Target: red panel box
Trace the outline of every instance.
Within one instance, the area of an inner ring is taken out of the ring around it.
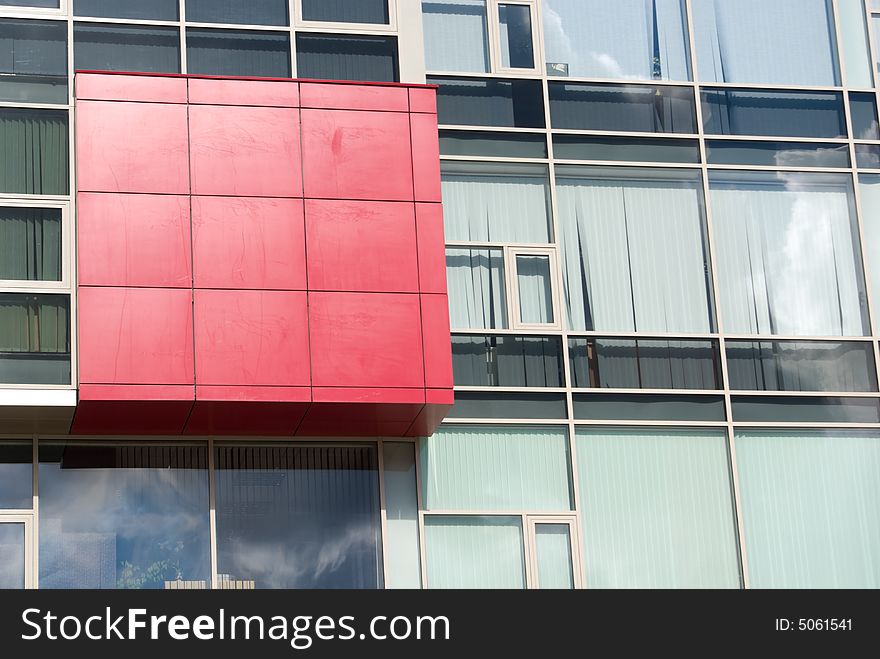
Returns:
[[[322,437],[327,436],[413,436],[432,433],[452,404],[452,377],[434,88],[425,86],[91,73],[77,75],[78,323],[80,401],[71,431],[78,434]]]

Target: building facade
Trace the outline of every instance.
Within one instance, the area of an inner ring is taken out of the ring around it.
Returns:
[[[0,587],[77,588],[880,588],[880,131],[877,109],[880,68],[880,2],[859,0],[0,0]],[[143,347],[175,335],[174,326],[195,339],[183,376],[157,375],[169,350]],[[262,130],[262,153],[240,170],[223,170],[224,158]],[[272,379],[303,364],[285,361],[301,328],[313,330],[301,379]],[[323,117],[350,140],[308,143],[312,115]],[[253,272],[256,262],[309,273],[307,284]],[[302,165],[301,189],[272,189],[274,172]],[[235,145],[217,140],[232,110],[245,112]],[[405,294],[416,300],[410,333],[403,313],[381,325]],[[296,240],[277,228],[304,212],[306,232]],[[241,216],[276,222],[258,239]],[[303,152],[283,164],[290,125]],[[182,151],[163,150],[181,117]],[[182,161],[184,188],[162,187]],[[387,187],[402,176],[410,182],[405,196]],[[158,289],[178,307],[152,303]],[[210,175],[199,184],[195,153]],[[403,225],[394,203],[410,206]]]

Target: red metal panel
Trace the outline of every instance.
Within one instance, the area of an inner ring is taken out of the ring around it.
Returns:
[[[303,148],[303,168],[305,197],[316,198],[408,201],[413,199],[412,157],[408,138],[409,128],[408,115],[404,113],[302,109]]]
[[[144,103],[81,101],[77,103],[76,128],[77,158],[77,185],[79,191],[189,194],[189,181],[187,118],[187,107],[183,105]]]
[[[299,107],[299,84],[294,82],[190,78],[189,83],[189,103],[196,104],[229,105],[280,107]]]
[[[299,110],[286,108],[191,105],[190,110],[190,128],[193,195],[302,197],[299,122]]]
[[[196,402],[186,424],[185,434],[202,436],[213,435],[240,436],[292,436],[299,425],[308,407],[308,403],[248,402],[224,400]]]
[[[191,291],[186,289],[126,288],[99,288],[81,287],[78,292],[79,342],[79,370],[81,383],[94,384],[145,384],[168,385],[194,384]]]
[[[301,85],[301,99],[302,107],[307,108],[389,111],[405,112],[409,110],[408,104],[407,89],[403,87],[397,87],[336,84],[327,84],[304,82]]]
[[[447,287],[445,253],[445,244],[442,206],[440,204],[416,203],[416,219],[419,262],[419,283],[420,291],[424,293],[447,293]]]
[[[423,294],[421,298],[422,326],[424,341],[425,382],[428,388],[453,388],[453,378],[450,341],[450,325],[447,295]]]
[[[412,136],[413,174],[415,197],[416,201],[438,202],[442,200],[441,191],[439,144],[439,139],[436,116],[427,114],[410,114]]]
[[[149,287],[192,287],[192,282],[189,196],[97,193],[80,193],[77,198],[78,273],[80,285]]]
[[[183,430],[193,405],[193,401],[149,400],[150,392],[142,392],[137,400],[118,401],[114,400],[81,400],[77,407],[70,433],[76,435],[180,435]]]
[[[306,292],[262,291],[195,290],[196,346],[196,380],[199,385],[278,386],[309,386],[309,342]]]
[[[178,77],[131,75],[83,74],[77,74],[75,82],[76,96],[78,100],[108,100],[171,103],[187,103],[187,82],[185,78]]]
[[[356,387],[383,388],[424,387],[419,299],[417,295],[372,293],[310,292],[309,297],[309,318],[311,342],[312,382],[314,387]]]
[[[436,90],[432,88],[409,88],[409,94],[410,112],[417,113],[421,113],[436,114],[437,110],[436,99]]]
[[[296,432],[297,436],[309,437],[322,436],[360,436],[364,437],[377,436],[404,436],[423,408],[423,404],[363,403],[327,403],[311,405]]]
[[[413,203],[321,200],[306,200],[306,224],[309,288],[315,290],[397,292],[418,292],[418,254]]]
[[[303,203],[297,199],[248,198],[234,197],[192,197],[192,215],[194,278],[196,288],[227,288],[289,290],[306,290],[306,278]]]

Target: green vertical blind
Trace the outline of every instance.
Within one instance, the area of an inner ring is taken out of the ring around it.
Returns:
[[[61,353],[68,353],[70,349],[69,328],[69,295],[51,295],[13,294],[5,293],[0,295],[0,352]]]
[[[576,445],[580,492],[580,511],[584,533],[586,586],[590,588],[737,588],[740,584],[737,546],[726,442],[724,432],[705,430],[597,428],[578,430]]]
[[[570,464],[567,432],[563,429],[534,427],[456,426],[440,428],[431,438],[422,440],[420,455],[422,464],[422,482],[425,510],[498,511],[567,511],[571,509]]]
[[[752,588],[880,588],[880,434],[854,431],[741,431],[736,433],[736,452],[750,584]]]
[[[60,209],[52,208],[8,207],[0,206],[0,280],[49,281],[60,281],[62,277],[61,265],[62,253],[62,215]]]
[[[67,195],[69,190],[68,125],[67,112],[58,111],[3,108],[0,112],[0,151],[4,156],[0,161],[0,192],[41,195]]]
[[[520,589],[525,587],[525,570],[522,521],[520,517],[468,517],[427,516],[424,521],[425,529],[427,575],[427,586],[434,589],[455,588],[481,588]]]

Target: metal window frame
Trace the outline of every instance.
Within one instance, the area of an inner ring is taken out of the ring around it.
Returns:
[[[538,22],[539,17],[537,0],[488,0],[487,6],[490,46],[490,56],[493,72],[515,75],[516,77],[540,75],[543,49]],[[533,52],[533,66],[529,68],[507,67],[503,66],[503,55],[501,34],[500,13],[500,5],[514,5],[525,6],[529,8],[531,23],[531,36]]]

